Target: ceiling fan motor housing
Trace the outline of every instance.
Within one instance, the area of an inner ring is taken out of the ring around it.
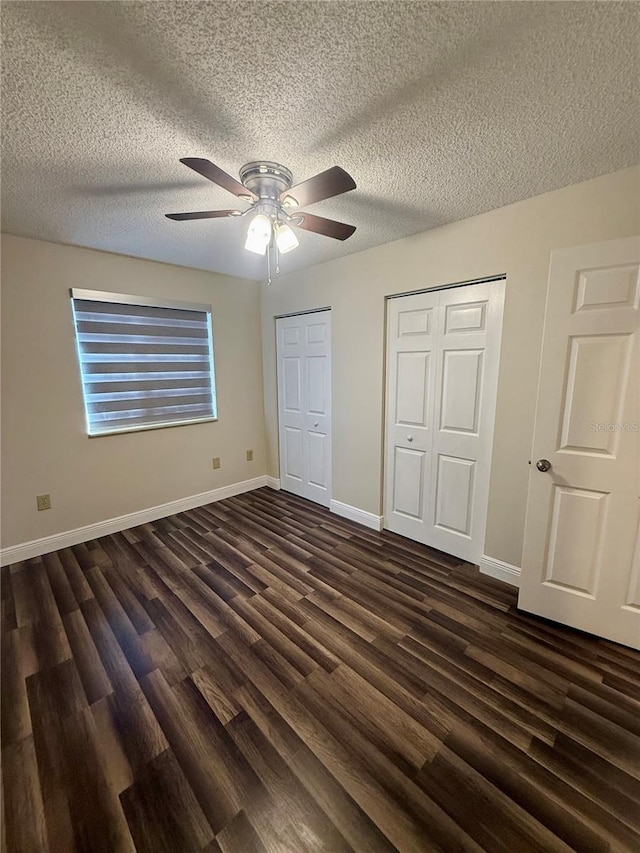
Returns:
[[[255,161],[245,164],[240,170],[240,180],[247,189],[258,195],[261,200],[266,200],[278,201],[282,193],[291,187],[294,178],[291,171],[284,166],[275,162],[267,161]]]

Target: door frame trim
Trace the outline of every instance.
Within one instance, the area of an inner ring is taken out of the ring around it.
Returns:
[[[324,306],[324,307],[302,310],[280,314],[274,315],[274,320],[297,316],[302,316],[313,313],[319,313],[333,310],[331,306]]]
[[[407,296],[430,292],[481,284],[491,283],[508,279],[506,273],[501,273],[490,276],[429,287],[415,289],[398,293],[390,294],[385,296],[385,303],[390,300]]]

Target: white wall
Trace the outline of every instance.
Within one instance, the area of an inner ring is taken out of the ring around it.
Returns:
[[[262,286],[262,326],[268,473],[278,477],[277,406],[275,364],[275,315],[328,306],[333,308],[333,498],[377,515],[382,512],[383,371],[385,295],[504,273],[508,275],[485,554],[514,565],[520,566],[532,435],[550,250],[640,233],[639,169],[635,167],[560,190],[289,275],[275,278],[272,287]]]
[[[79,248],[2,235],[2,546],[8,547],[236,483],[265,473],[264,429],[258,284],[215,274]],[[81,383],[76,354],[69,290],[72,286],[212,304],[219,421],[90,439],[86,435]],[[51,493],[52,510],[37,512],[36,494]],[[221,469],[212,470],[212,456],[221,457]],[[246,449],[254,449],[254,462],[246,462]]]

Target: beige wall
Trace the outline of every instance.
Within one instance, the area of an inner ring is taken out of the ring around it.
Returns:
[[[258,284],[209,273],[89,250],[2,235],[2,545],[6,547],[140,510],[265,474],[264,428]],[[76,287],[212,304],[219,421],[215,422],[89,439],[86,435],[81,385],[75,349],[69,289]],[[36,494],[51,493],[52,510],[36,512]],[[221,456],[221,470],[212,471],[212,456]],[[244,451],[253,448],[255,461],[247,464]]]
[[[260,347],[259,285],[214,274],[93,251],[4,235],[2,242],[2,545],[7,547],[182,498],[266,473],[278,477],[275,315],[328,306],[333,308],[333,498],[379,515],[382,504],[383,375],[385,295],[501,273],[508,275],[486,547],[485,554],[519,566],[520,562],[549,254],[552,249],[640,233],[639,169],[632,168],[274,280],[272,287],[262,286],[262,353]],[[219,410],[219,422],[91,439],[87,439],[69,299],[71,286],[212,303]],[[35,494],[52,493],[53,510],[38,513],[35,506]],[[222,468],[214,473],[210,462],[213,455],[221,456]],[[245,462],[245,449],[254,448],[255,463]],[[266,460],[262,383],[266,421]]]
[[[383,381],[385,295],[504,273],[508,275],[485,554],[518,566],[521,558],[528,478],[550,250],[640,233],[639,169],[635,167],[531,199],[463,221],[278,278],[262,289],[262,321],[268,473],[278,477],[277,416],[274,316],[331,305],[333,313],[333,498],[379,515],[382,504]]]

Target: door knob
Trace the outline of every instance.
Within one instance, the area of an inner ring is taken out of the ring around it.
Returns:
[[[542,472],[547,472],[552,468],[551,464],[548,460],[544,459],[539,459],[536,463],[537,469]]]
[[[318,421],[314,422],[313,426],[316,428],[318,427],[318,422],[316,422]]]
[[[410,435],[406,437],[408,442],[412,442],[413,441],[413,437],[414,436]]]

